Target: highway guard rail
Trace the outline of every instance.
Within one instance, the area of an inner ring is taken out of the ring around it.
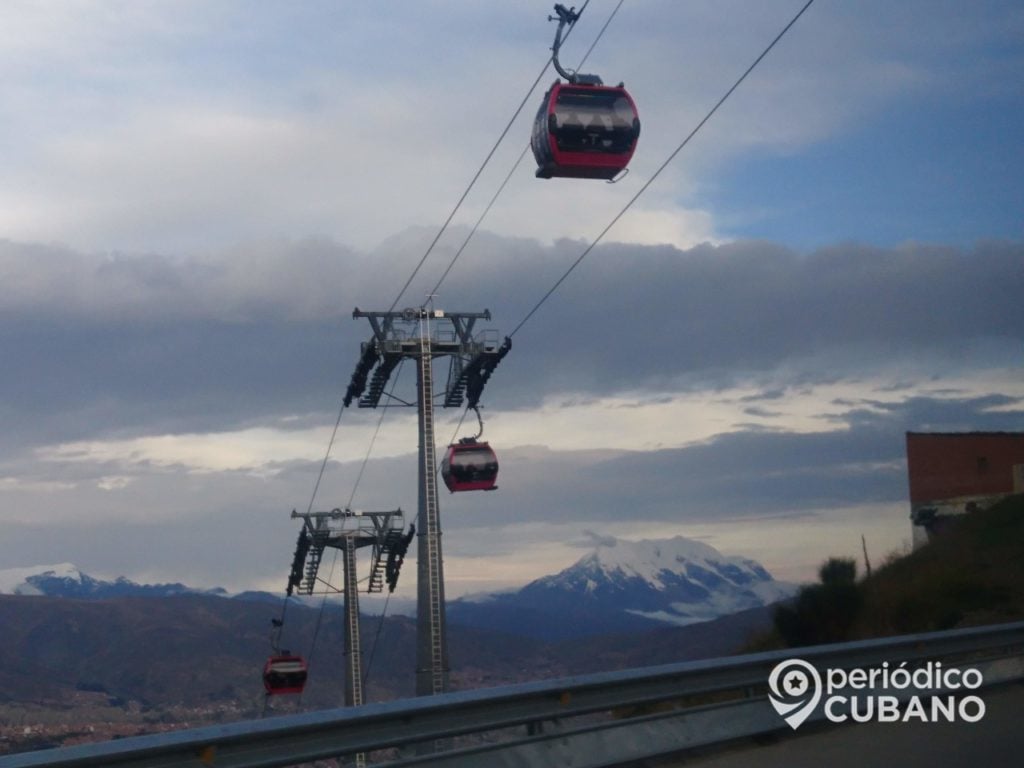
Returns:
[[[301,765],[332,758],[373,765],[404,766],[566,766],[596,768],[660,756],[789,728],[769,703],[767,684],[772,669],[785,659],[800,658],[820,669],[852,669],[905,666],[909,671],[929,661],[941,661],[945,669],[960,666],[980,670],[986,687],[1024,679],[1024,622],[811,647],[597,674],[262,719],[0,757],[0,768],[265,768]]]

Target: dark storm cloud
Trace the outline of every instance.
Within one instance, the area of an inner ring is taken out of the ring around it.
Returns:
[[[350,318],[351,308],[388,309],[431,233],[413,229],[362,257],[330,241],[266,243],[199,261],[156,256],[96,256],[56,247],[1,243],[0,260],[7,274],[0,292],[0,350],[7,373],[0,381],[0,404],[9,428],[6,439],[20,443],[73,439],[91,434],[216,429],[294,414],[333,412],[370,326]],[[728,383],[740,376],[785,366],[812,380],[835,378],[924,355],[948,357],[950,367],[969,364],[961,350],[994,339],[1009,357],[1024,344],[1024,244],[988,243],[969,250],[921,246],[882,250],[851,245],[802,254],[764,243],[744,242],[689,249],[612,245],[598,247],[515,336],[513,350],[489,385],[490,402],[514,409],[558,391],[597,395],[628,389]],[[530,241],[480,234],[440,288],[436,306],[458,311],[490,309],[499,334],[511,331],[581,252],[582,243],[563,240],[549,247]],[[398,306],[417,305],[435,282],[465,233],[454,232],[441,244]],[[760,397],[768,402],[778,395],[767,389]]]
[[[915,246],[885,251],[852,246],[821,251],[805,256],[764,244],[740,243],[720,247],[702,246],[683,253],[674,249],[609,246],[596,252],[521,332],[522,343],[515,354],[537,360],[530,368],[557,381],[567,369],[594,390],[629,386],[687,374],[704,377],[771,368],[781,361],[819,358],[823,368],[832,361],[852,366],[931,353],[957,359],[963,346],[978,338],[1003,338],[1016,351],[1024,337],[1024,305],[1018,299],[1024,284],[1024,248],[1018,245],[982,245],[970,251]]]
[[[265,414],[317,412],[337,401],[350,372],[339,346],[339,324],[253,321],[240,323],[188,319],[154,325],[81,323],[53,318],[0,324],[0,348],[12,366],[0,385],[0,403],[7,428],[44,442],[83,439],[101,434],[204,431],[237,426]]]

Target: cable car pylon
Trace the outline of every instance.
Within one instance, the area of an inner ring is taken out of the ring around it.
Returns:
[[[371,547],[371,560],[366,590],[369,594],[381,592],[386,584],[390,591],[394,591],[402,562],[412,534],[404,534],[404,514],[401,509],[375,512],[336,508],[330,511],[299,513],[293,510],[290,517],[304,520],[289,579],[288,596],[294,591],[311,596],[319,583],[330,589],[334,588],[319,578],[319,567],[325,547],[339,549],[342,554],[345,620],[344,629],[345,684],[344,702],[346,706],[359,706],[364,703],[361,650],[356,549]]]
[[[440,513],[438,498],[434,427],[434,359],[444,357],[450,358],[447,385],[442,394],[444,407],[478,406],[485,384],[512,346],[509,337],[499,344],[496,332],[473,333],[478,320],[490,320],[490,312],[448,312],[420,307],[400,311],[368,312],[355,308],[353,318],[367,318],[373,331],[372,337],[362,345],[361,353],[344,399],[345,408],[357,400],[359,407],[377,408],[391,373],[402,359],[411,358],[417,363],[417,400],[419,440],[418,460],[417,573],[417,634],[416,693],[421,696],[443,693],[449,689],[449,673]]]

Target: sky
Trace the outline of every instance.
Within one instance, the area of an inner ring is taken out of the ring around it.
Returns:
[[[627,85],[638,106],[643,131],[628,175],[617,183],[534,178],[530,154],[515,168],[552,70],[543,71],[554,34],[548,2],[117,2],[5,2],[0,17],[0,569],[71,561],[92,576],[283,592],[298,528],[292,509],[416,509],[416,422],[411,409],[346,410],[330,442],[342,395],[370,329],[351,310],[414,306],[493,313],[485,328],[514,342],[483,394],[485,437],[500,454],[499,491],[441,498],[448,596],[506,588],[567,567],[604,535],[633,539],[687,536],[759,561],[780,579],[806,582],[829,555],[861,556],[862,536],[875,562],[910,545],[905,431],[1024,430],[1024,8],[1014,1],[816,2],[656,179],[651,177],[804,3],[793,0],[626,0],[580,69]],[[562,64],[575,68],[615,8],[613,0],[593,0],[562,50]],[[473,432],[457,410],[438,412],[438,443]],[[407,365],[396,373],[396,395],[413,398],[415,372]],[[427,249],[482,165],[483,170],[434,248]],[[471,239],[471,230],[509,173],[509,182]],[[637,201],[589,252],[585,250],[640,191]],[[544,295],[583,253],[585,257],[540,307]]]

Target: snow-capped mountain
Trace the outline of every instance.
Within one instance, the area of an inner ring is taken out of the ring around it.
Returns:
[[[138,584],[123,577],[110,581],[96,579],[82,572],[72,563],[53,564],[0,570],[0,594],[100,599],[112,597],[133,596],[160,597],[184,594],[205,594],[226,596],[224,589],[201,590],[193,589],[179,583],[148,585]]]
[[[229,598],[240,601],[280,605],[282,594],[251,590],[232,594],[221,588],[204,589],[192,588],[180,583],[140,584],[123,577],[110,581],[93,578],[69,562],[52,565],[40,565],[20,568],[0,569],[0,595],[26,595],[84,599],[104,599],[116,597],[165,597],[194,594]],[[363,595],[360,603],[361,613],[378,616],[383,610],[384,601]],[[415,600],[390,600],[391,613],[415,613]],[[288,598],[293,604],[319,608],[322,602],[322,596],[296,596]]]
[[[657,626],[690,624],[769,604],[792,596],[796,586],[776,581],[759,563],[746,558],[726,556],[707,544],[682,537],[664,540],[628,541],[602,537],[593,551],[562,572],[533,581],[516,592],[451,603],[447,614],[453,622],[524,632],[549,639],[602,633],[653,628]]]

